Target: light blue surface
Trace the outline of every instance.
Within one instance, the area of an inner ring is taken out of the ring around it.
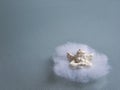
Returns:
[[[75,89],[80,90],[120,90],[119,80],[120,82],[120,74],[119,70],[120,66],[120,41],[119,43],[120,35],[120,0],[1,0],[0,3],[0,90],[62,90],[71,90]],[[56,46],[66,43],[68,41],[87,44],[98,51],[104,53],[108,56],[109,60],[109,64],[110,64],[112,68],[110,74],[103,78],[95,82],[86,84],[78,84],[71,82],[65,80],[55,76],[52,71],[52,65],[50,58],[53,53]]]

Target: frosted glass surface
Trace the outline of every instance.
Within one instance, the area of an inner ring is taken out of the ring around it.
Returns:
[[[119,42],[120,36],[120,0],[0,0],[0,90],[74,90],[120,90],[119,80],[120,82],[120,74],[119,70],[120,66],[120,40]],[[66,43],[67,41],[81,43],[86,44],[100,52],[101,52],[107,55],[109,59],[109,63],[112,68],[110,72],[107,76],[100,79],[95,82],[90,83],[86,84],[80,84],[69,81],[56,76],[53,74],[52,69],[53,64],[51,61],[51,57],[54,52],[56,46]]]

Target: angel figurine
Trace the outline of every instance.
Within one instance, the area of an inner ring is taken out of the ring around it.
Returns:
[[[72,67],[77,68],[89,67],[92,66],[92,62],[91,62],[93,55],[93,54],[85,52],[84,50],[79,49],[75,55],[70,54],[72,53],[67,53],[67,57],[70,63],[68,64]]]

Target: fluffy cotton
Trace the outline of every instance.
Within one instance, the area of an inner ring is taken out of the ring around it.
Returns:
[[[53,69],[56,75],[57,75],[64,78],[68,79],[72,81],[83,83],[88,83],[86,82],[92,81],[106,75],[107,73],[108,75],[109,70],[108,59],[106,55],[102,54],[101,54],[97,52],[93,49],[88,46],[83,44],[73,43],[72,43],[69,42],[65,44],[57,47],[56,50],[55,54],[53,56],[54,65]],[[66,53],[69,52],[73,54],[75,54],[78,49],[80,49],[84,50],[89,53],[93,53],[94,55],[92,60],[93,66],[89,68],[75,69],[71,69],[69,66],[69,62],[66,56]]]

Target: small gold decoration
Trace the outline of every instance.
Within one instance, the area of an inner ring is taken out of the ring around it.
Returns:
[[[70,54],[72,53],[67,53],[67,57],[70,63],[68,64],[72,67],[75,68],[79,68],[88,67],[92,66],[91,59],[92,61],[93,54],[85,52],[84,50],[79,49],[75,55]]]

